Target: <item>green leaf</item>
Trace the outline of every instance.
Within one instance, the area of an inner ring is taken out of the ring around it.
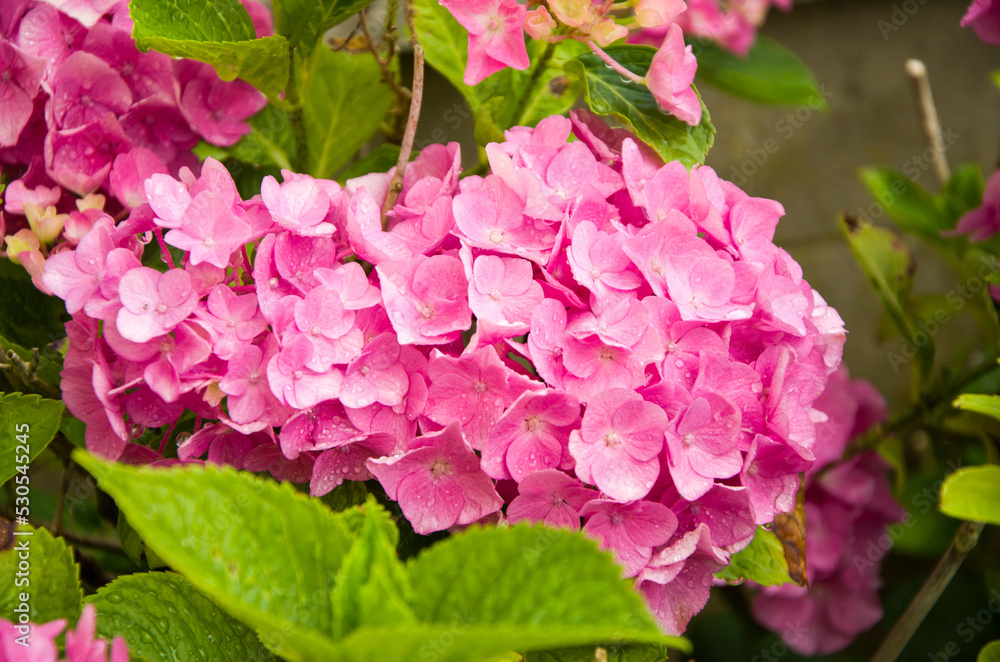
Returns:
[[[669,658],[669,647],[660,645],[611,645],[604,646],[607,662],[667,662]],[[524,662],[592,662],[596,659],[594,646],[587,646],[526,653],[524,657]]]
[[[709,41],[693,39],[691,43],[698,62],[698,76],[710,84],[728,93],[760,103],[790,105],[807,105],[815,109],[825,108],[827,104],[811,70],[795,53],[764,35],[758,35],[755,43],[746,57],[741,57]]]
[[[18,473],[20,467],[26,467],[52,440],[59,429],[64,406],[61,401],[44,399],[37,395],[25,395],[18,393],[0,395],[0,484],[4,483]]]
[[[603,116],[612,116],[654,149],[667,161],[678,160],[688,167],[703,162],[714,141],[715,130],[706,107],[702,102],[703,115],[701,123],[693,127],[674,116],[661,111],[651,92],[644,86],[623,79],[621,75],[610,68],[596,54],[587,54],[566,62],[565,69],[569,76],[584,81],[586,98],[592,111]],[[645,77],[656,50],[645,45],[608,46],[606,53],[635,74]]]
[[[366,53],[353,54],[333,51],[327,48],[318,48],[315,52],[310,76],[303,88],[303,113],[309,147],[310,173],[313,177],[331,179],[356,151],[372,137],[394,102],[395,97],[389,87],[380,80],[380,71],[373,57]]]
[[[108,641],[119,635],[125,639],[130,655],[139,657],[147,662],[173,662],[177,660],[209,662],[262,662],[274,660],[274,656],[264,648],[252,631],[223,611],[181,576],[173,573],[153,572],[124,576],[103,587],[87,600],[98,610],[97,634]]]
[[[271,105],[269,105],[248,120],[251,130],[234,145],[223,152],[227,156],[245,163],[257,166],[273,165],[279,168],[291,170],[294,153],[294,140],[288,113],[283,112]]]
[[[985,186],[982,173],[978,164],[964,164],[954,170],[938,198],[939,209],[949,228],[953,228],[960,217],[966,213],[982,204]]]
[[[139,535],[128,523],[123,513],[119,511],[117,526],[118,537],[123,550],[126,556],[136,565],[141,566],[141,559],[144,548],[144,543]]]
[[[947,477],[941,489],[939,508],[944,514],[960,519],[1000,525],[1000,466],[993,465],[959,468]]]
[[[309,53],[327,31],[367,6],[373,0],[274,0],[272,4],[274,9],[276,32],[288,38],[290,48],[299,47]]]
[[[884,311],[900,333],[916,350],[917,355],[916,370],[921,379],[926,379],[933,365],[934,341],[925,333],[921,332],[921,338],[916,337],[917,330],[908,312],[913,267],[909,251],[893,232],[853,218],[846,218],[841,221],[842,229],[849,243],[855,259],[865,274],[880,300]]]
[[[409,604],[413,599],[408,577],[396,554],[398,532],[388,513],[369,497],[360,534],[342,563],[333,593],[334,634],[339,640],[361,625],[390,626],[397,624],[411,623],[415,620]]]
[[[463,81],[467,60],[468,33],[437,0],[416,0],[413,4],[415,26],[428,63],[445,76],[464,97],[477,120],[476,135],[479,142],[484,145],[504,130],[516,125],[533,126],[544,117],[569,112],[582,90],[581,81],[567,78],[563,69],[565,62],[588,51],[584,45],[574,40],[566,40],[555,45],[530,40],[526,45],[531,65],[525,72],[507,68],[489,77],[476,86],[468,86]],[[492,105],[488,115],[482,112],[487,103]],[[480,127],[480,122],[488,122],[487,127]]]
[[[347,166],[338,176],[338,180],[342,185],[349,179],[376,172],[386,172],[396,165],[399,158],[400,146],[389,143],[384,143],[376,147],[373,151]]]
[[[81,451],[74,452],[74,459],[97,479],[100,488],[111,495],[145,543],[172,568],[185,575],[192,584],[235,617],[257,629],[264,643],[289,660],[309,660],[335,657],[335,646],[328,636],[333,630],[333,607],[331,598],[337,573],[353,541],[356,513],[333,514],[318,502],[296,492],[293,488],[230,469],[207,466],[160,469],[138,469],[119,464],[107,464]]]
[[[212,65],[223,80],[229,81],[238,77],[253,85],[274,100],[285,87],[289,76],[289,44],[287,39],[279,35],[256,39],[252,22],[246,10],[238,0],[132,0],[130,10],[134,25],[133,36],[140,51],[155,50],[176,57],[189,58]]]
[[[977,658],[977,662],[1000,662],[1000,639],[989,643],[980,650]]]
[[[0,614],[9,619],[18,612],[14,611],[23,603],[20,599],[22,593],[29,595],[28,610],[29,620],[34,623],[43,623],[62,618],[75,623],[82,611],[82,593],[79,583],[79,569],[74,560],[72,551],[61,538],[54,538],[47,530],[21,526],[17,532],[33,532],[29,535],[14,535],[14,548],[0,553],[0,575],[6,579],[0,583]],[[27,572],[22,571],[25,561],[29,566]]]
[[[620,579],[620,571],[609,554],[598,550],[595,543],[581,534],[536,526],[517,526],[506,529],[473,529],[432,546],[407,565],[415,597],[413,609],[419,621],[454,633],[455,645],[442,653],[446,660],[481,659],[510,650],[525,651],[626,640],[667,645],[687,650],[688,644],[684,639],[662,636],[630,582]],[[399,636],[400,652],[415,651],[421,641],[416,632]],[[412,657],[394,657],[390,659],[416,659]]]
[[[953,406],[957,408],[975,412],[1000,420],[1000,395],[978,394],[963,394],[953,401]]]
[[[922,237],[934,243],[942,243],[940,231],[947,228],[948,224],[942,216],[934,198],[915,182],[899,172],[889,168],[877,167],[870,167],[861,169],[861,177],[874,198],[885,207],[887,213],[903,230]]]
[[[23,266],[17,265],[6,259],[0,259],[0,337],[0,346],[6,351],[14,348],[6,344],[13,344],[27,348],[43,346],[65,337],[63,320],[68,319],[63,302],[56,297],[47,295],[36,289]],[[54,379],[49,376],[45,380],[58,385],[58,369]],[[30,360],[30,356],[21,356],[26,360]]]
[[[717,578],[732,582],[741,582],[745,580],[751,580],[765,586],[779,585],[796,582],[790,577],[782,543],[773,532],[759,527],[752,541],[746,548],[732,556],[730,565],[715,574]]]

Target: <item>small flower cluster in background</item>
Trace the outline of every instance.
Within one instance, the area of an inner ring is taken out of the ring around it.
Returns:
[[[27,629],[0,618],[0,662],[129,662],[130,657],[123,637],[115,637],[109,646],[108,642],[96,637],[97,611],[93,605],[86,605],[75,629],[65,632],[65,657],[60,657],[57,640],[66,626],[66,621],[62,619],[43,624],[27,624]]]

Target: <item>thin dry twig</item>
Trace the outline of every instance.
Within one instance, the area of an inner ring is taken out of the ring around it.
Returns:
[[[413,91],[408,118],[399,156],[394,174],[390,182],[388,193],[382,211],[382,222],[383,230],[387,229],[387,212],[392,209],[401,191],[404,173],[411,154],[419,119],[424,83],[424,53],[422,48],[418,43],[414,43],[414,72]]]
[[[945,155],[945,147],[939,118],[934,101],[932,93],[926,66],[921,60],[911,59],[906,62],[905,67],[907,73],[914,82],[915,90],[922,117],[924,131],[930,144],[933,154],[933,161],[936,175],[943,186],[950,177],[950,171]]]

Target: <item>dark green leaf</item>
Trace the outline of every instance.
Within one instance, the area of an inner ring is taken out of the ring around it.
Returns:
[[[54,538],[47,530],[21,526],[17,532],[34,532],[30,535],[15,535],[15,548],[0,553],[0,577],[5,578],[0,584],[0,614],[9,619],[22,604],[21,594],[27,594],[28,612],[30,622],[43,623],[62,618],[75,623],[82,609],[82,592],[79,585],[79,569],[74,560],[72,551],[61,538]],[[29,567],[26,572],[22,569],[25,562]]]
[[[869,167],[861,170],[862,179],[875,199],[883,206],[888,214],[903,230],[922,237],[935,243],[942,243],[941,230],[947,229],[947,223],[941,214],[933,197],[916,183],[898,171],[881,167]]]
[[[669,658],[669,648],[661,645],[608,645],[602,647],[606,654],[607,662],[667,662]],[[585,646],[544,651],[530,652],[524,656],[524,662],[592,662],[596,659],[594,646]]]
[[[711,42],[703,40],[692,40],[693,49],[698,61],[698,76],[714,86],[728,93],[760,103],[790,105],[807,105],[815,109],[825,108],[827,104],[809,67],[793,52],[764,35],[758,35],[755,43],[746,57],[741,57]]]
[[[389,143],[383,143],[369,153],[348,166],[339,174],[338,181],[342,184],[350,179],[371,173],[387,172],[397,164],[400,150],[400,146]],[[411,151],[411,160],[414,155]]]
[[[66,316],[64,303],[56,297],[47,295],[41,292],[33,285],[29,276],[22,266],[14,264],[6,259],[0,259],[0,335],[9,342],[27,348],[44,346],[65,336],[63,320]],[[7,350],[11,349],[4,340],[0,338],[0,346]],[[46,380],[58,385],[58,376],[54,381]],[[26,360],[30,360],[30,356],[22,356]]]
[[[303,112],[309,147],[309,174],[318,178],[332,178],[354,153],[372,137],[392,105],[395,98],[389,87],[381,81],[378,65],[369,53],[352,54],[321,48],[315,50],[311,77],[306,81],[303,91]]]
[[[900,333],[916,351],[918,360],[916,366],[919,374],[923,380],[929,375],[933,363],[934,341],[923,331],[917,339],[917,329],[908,313],[913,267],[909,251],[896,235],[890,231],[853,218],[842,219],[842,228],[849,242],[853,255],[881,301],[884,311]]]
[[[985,185],[980,167],[976,164],[964,164],[955,169],[938,198],[940,213],[947,223],[947,228],[953,228],[961,216],[982,204]]]
[[[177,660],[196,662],[262,662],[274,660],[274,656],[263,647],[252,631],[223,611],[181,576],[173,573],[153,572],[124,576],[98,590],[97,594],[88,599],[98,610],[97,633],[108,641],[119,635],[125,639],[130,655],[140,657],[147,662],[173,662]]]
[[[81,451],[74,452],[74,459],[97,479],[100,488],[110,494],[147,545],[202,592],[234,616],[258,630],[264,643],[283,656],[293,660],[334,658],[332,593],[337,572],[353,541],[357,515],[350,513],[333,514],[319,503],[283,485],[229,469],[210,466],[140,470],[122,464],[106,464]]]
[[[0,485],[16,475],[26,475],[19,472],[21,467],[26,467],[52,440],[59,429],[64,406],[61,401],[44,399],[37,395],[25,395],[18,393],[0,395]]]
[[[276,29],[278,33],[288,38],[290,48],[299,47],[310,53],[322,36],[331,28],[342,22],[369,4],[373,0],[273,0]]]
[[[942,513],[955,518],[1000,525],[1000,466],[987,465],[974,467],[960,468],[947,477],[941,489],[939,506]]]
[[[588,54],[568,61],[564,67],[570,76],[584,81],[586,97],[592,111],[603,116],[612,116],[654,149],[667,161],[679,160],[688,167],[703,162],[714,141],[715,130],[704,104],[702,122],[694,128],[674,116],[661,111],[653,95],[645,86],[623,79],[621,75],[610,68],[596,54]],[[646,46],[629,45],[607,47],[606,52],[619,63],[634,73],[645,77],[656,50]]]
[[[773,532],[759,527],[749,546],[732,556],[730,565],[715,574],[717,578],[732,582],[740,582],[750,580],[765,586],[779,585],[796,582],[790,577],[782,543]]]
[[[239,0],[131,0],[130,9],[134,24],[133,36],[139,49],[145,51],[151,49],[176,57],[188,58],[211,64],[224,80],[232,80],[238,77],[253,85],[275,100],[288,83],[289,65],[289,41],[280,35],[256,39],[252,21]]]

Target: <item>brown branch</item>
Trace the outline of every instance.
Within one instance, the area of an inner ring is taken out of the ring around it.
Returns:
[[[376,45],[367,22],[367,10],[362,10],[359,14],[359,21],[368,49],[373,55],[379,67],[383,79],[401,100],[409,100],[412,95],[411,91],[401,85],[391,71],[388,65],[391,58],[391,50],[388,58],[383,58]]]
[[[976,544],[985,524],[965,521],[959,528],[950,546],[923,586],[897,622],[873,658],[871,662],[891,662],[897,659],[912,636],[936,602],[968,554]]]
[[[401,191],[404,173],[411,154],[419,119],[424,81],[424,56],[423,49],[418,43],[414,42],[414,70],[413,93],[406,127],[395,171],[390,183],[386,199],[382,209],[382,224],[383,230],[387,229],[387,214],[393,207]]]

